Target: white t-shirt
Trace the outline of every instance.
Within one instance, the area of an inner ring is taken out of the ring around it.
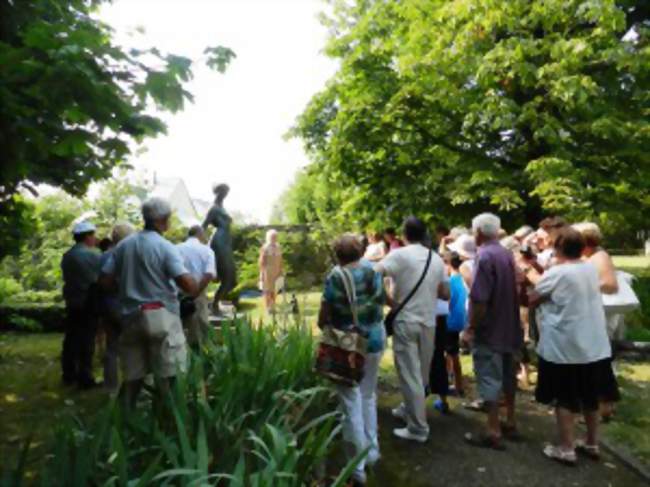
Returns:
[[[544,270],[548,269],[552,266],[554,255],[554,250],[551,248],[549,248],[544,250],[537,255],[537,262]]]
[[[393,280],[394,299],[397,304],[401,303],[411,292],[421,277],[430,251],[425,247],[419,244],[412,244],[392,251],[375,267],[379,272],[383,272]],[[403,321],[423,324],[431,327],[435,326],[435,319],[439,284],[447,279],[444,263],[438,254],[434,252],[431,258],[431,262],[426,277],[415,294],[397,316],[397,321]]]
[[[365,252],[364,257],[365,259],[373,261],[377,261],[383,258],[386,253],[386,247],[384,242],[373,243],[368,245]]]
[[[555,265],[545,272],[535,288],[538,293],[549,298],[540,305],[537,315],[540,333],[540,339],[536,352],[547,361],[560,364],[581,364],[594,362],[611,356],[611,349],[607,334],[605,316],[600,292],[598,272],[594,265],[586,262]]]
[[[207,246],[194,237],[190,237],[185,242],[176,245],[183,259],[184,264],[186,268],[198,284],[206,273],[216,277],[215,255],[213,251]]]

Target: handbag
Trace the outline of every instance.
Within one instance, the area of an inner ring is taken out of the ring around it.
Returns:
[[[185,319],[191,317],[195,313],[197,309],[195,301],[193,297],[188,296],[184,296],[180,298],[180,315],[181,319]]]
[[[413,297],[423,282],[430,266],[433,252],[429,250],[427,261],[423,272],[415,286],[403,301],[396,307],[391,309],[384,319],[384,325],[387,336],[392,336],[394,332],[394,323],[398,314]]]
[[[632,275],[622,271],[617,271],[616,273],[618,288],[618,292],[611,294],[602,294],[603,305],[607,314],[623,314],[634,310],[640,307],[640,302],[631,285],[633,277]]]
[[[353,327],[346,329],[338,329],[330,325],[324,327],[318,349],[315,367],[316,372],[334,382],[338,384],[351,387],[359,384],[363,377],[367,344],[367,339],[359,331],[357,311],[356,294],[353,281],[348,271],[337,266],[333,271],[341,277],[351,309],[353,318]]]

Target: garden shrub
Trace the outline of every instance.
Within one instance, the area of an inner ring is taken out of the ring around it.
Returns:
[[[626,315],[625,320],[628,327],[628,339],[636,341],[650,341],[650,270],[634,271],[635,277],[633,284],[633,288],[637,295],[641,304],[640,308]]]
[[[330,453],[339,428],[340,417],[332,403],[331,390],[321,385],[313,372],[314,342],[310,329],[305,326],[261,326],[255,329],[246,321],[223,326],[219,342],[213,333],[199,352],[192,354],[188,373],[178,378],[169,394],[159,400],[143,402],[137,410],[127,412],[116,402],[104,406],[88,423],[73,419],[58,427],[39,475],[42,485],[84,486],[88,485],[137,486],[157,485],[252,486],[282,485],[288,487],[314,485],[321,475],[321,466]],[[16,479],[6,485],[17,486],[26,476],[21,464],[5,478]],[[341,486],[353,467],[352,462],[331,486]]]
[[[64,327],[65,313],[65,309],[62,303],[56,303],[47,302],[43,303],[12,303],[0,305],[0,331],[47,331],[45,332],[63,331]],[[27,323],[31,323],[35,326],[23,326]]]

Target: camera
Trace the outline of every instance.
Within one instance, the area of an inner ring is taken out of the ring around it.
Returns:
[[[529,260],[535,259],[536,256],[534,251],[532,247],[531,246],[527,244],[523,244],[520,249],[521,255],[525,258]]]

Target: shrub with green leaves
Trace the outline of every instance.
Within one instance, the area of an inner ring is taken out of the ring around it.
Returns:
[[[193,353],[188,373],[179,377],[166,397],[143,401],[136,410],[129,412],[115,402],[106,406],[88,423],[73,419],[57,429],[47,461],[39,477],[41,485],[84,486],[88,485],[121,486],[167,485],[182,486],[214,485],[225,486],[300,486],[313,484],[338,432],[338,414],[333,407],[329,407],[331,391],[320,385],[312,370],[314,343],[310,330],[305,327],[252,326],[244,321],[223,327],[219,337],[213,335],[198,353]],[[24,462],[15,471],[6,473],[5,485],[18,486],[23,478]],[[342,485],[352,470],[354,461],[340,475],[333,485]]]

